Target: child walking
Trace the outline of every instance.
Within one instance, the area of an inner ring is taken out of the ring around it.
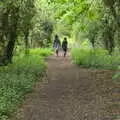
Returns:
[[[64,39],[62,43],[62,48],[64,52],[64,57],[66,57],[68,46],[67,38],[65,36]]]

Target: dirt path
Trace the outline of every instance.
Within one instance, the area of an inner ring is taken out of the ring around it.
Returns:
[[[63,57],[58,57],[52,56],[47,59],[48,63],[48,67],[47,74],[43,79],[43,82],[38,83],[35,87],[33,91],[34,92],[27,95],[23,104],[19,111],[14,119],[15,120],[117,120],[112,116],[116,116],[120,115],[120,106],[118,106],[118,104],[120,105],[120,96],[119,91],[118,91],[120,87],[114,83],[111,82],[111,77],[114,73],[111,71],[105,71],[95,70],[80,68],[75,65],[71,63],[70,59],[68,56],[65,60]]]

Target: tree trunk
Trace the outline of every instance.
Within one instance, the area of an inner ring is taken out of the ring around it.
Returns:
[[[112,35],[113,34],[109,34],[108,36],[109,40],[109,55],[110,53],[110,56],[113,51],[115,46],[114,45],[114,39]]]
[[[10,34],[9,41],[7,45],[6,49],[5,53],[6,52],[5,54],[9,63],[12,63],[13,52],[15,44],[15,43],[17,36],[14,32],[11,32]],[[15,30],[15,32],[16,32],[16,31]]]
[[[13,52],[15,44],[15,42],[17,38],[17,27],[19,18],[18,14],[19,10],[19,8],[15,8],[15,10],[14,8],[12,12],[11,10],[10,22],[9,25],[10,23],[9,28],[9,33],[8,31],[9,35],[8,40],[9,40],[5,50],[5,55],[8,62],[8,63],[12,63]]]
[[[25,45],[26,51],[25,49],[25,54],[29,54],[29,40],[28,42],[29,31],[25,32],[24,31],[25,39]]]

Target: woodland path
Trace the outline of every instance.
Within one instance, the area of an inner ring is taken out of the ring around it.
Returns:
[[[79,67],[71,62],[70,57],[65,58],[61,57],[63,56],[57,57],[53,55],[47,58],[48,67],[46,75],[43,78],[42,82],[37,83],[33,90],[33,92],[25,96],[25,100],[23,104],[18,112],[15,117],[14,120],[120,120],[113,117],[116,116],[120,115],[120,90],[119,92],[120,85],[116,84],[112,82],[111,78],[114,73],[114,71],[101,70],[90,69]]]

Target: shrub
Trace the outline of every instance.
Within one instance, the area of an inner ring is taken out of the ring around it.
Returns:
[[[47,49],[49,48],[39,48],[37,49],[32,49],[30,50],[30,54],[34,54],[35,56],[35,54],[39,55],[43,57],[45,57],[52,54],[52,48]]]
[[[41,60],[42,56],[46,56],[50,54],[51,52],[51,50],[43,49],[38,49],[36,50],[30,50],[32,51],[30,55],[29,56],[19,57],[14,57],[13,62],[13,64],[9,64],[8,66],[0,67],[0,120],[6,120],[18,107],[22,101],[24,97],[25,94],[32,91],[32,89],[37,80],[39,80],[41,75],[43,75],[44,71],[45,71],[46,65],[43,58]]]
[[[72,58],[76,64],[81,65],[83,65],[85,67],[93,67],[97,68],[110,69],[117,69],[118,65],[120,65],[120,55],[115,54],[109,55],[107,50],[97,49],[82,49],[78,48],[76,49],[72,49],[71,55],[72,53]]]

